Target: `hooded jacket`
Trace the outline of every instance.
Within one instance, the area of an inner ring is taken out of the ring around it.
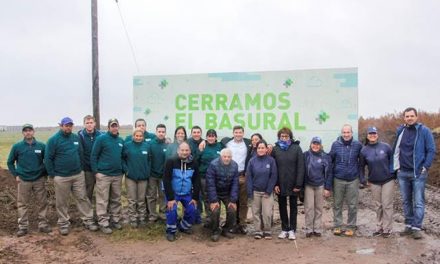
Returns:
[[[200,187],[200,179],[198,171],[198,167],[197,163],[193,160],[191,155],[185,160],[183,160],[178,156],[167,160],[165,165],[163,181],[167,201],[175,200],[175,195],[184,196],[188,195],[192,196],[192,199],[197,200],[199,199]]]
[[[413,157],[414,173],[414,177],[419,177],[424,166],[427,170],[431,167],[436,151],[434,140],[432,133],[429,128],[420,123],[415,124],[416,130],[416,136],[415,140]],[[393,146],[393,158],[390,167],[391,172],[395,172],[400,169],[400,164],[399,160],[400,148],[399,148],[402,136],[405,130],[406,126],[404,125],[397,129],[397,137],[395,142]]]

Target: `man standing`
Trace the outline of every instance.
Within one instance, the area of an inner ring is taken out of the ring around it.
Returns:
[[[96,128],[96,122],[94,117],[90,115],[86,115],[83,119],[84,129],[77,132],[80,138],[80,142],[82,146],[84,154],[83,155],[83,161],[85,178],[86,188],[86,192],[89,199],[92,204],[92,199],[96,180],[95,178],[95,174],[92,172],[90,162],[90,156],[95,140],[99,136],[103,133]]]
[[[429,169],[435,156],[436,149],[432,133],[429,128],[418,122],[417,109],[410,107],[403,111],[405,124],[397,129],[397,137],[393,149],[394,158],[392,159],[391,169],[394,173],[396,171],[402,197],[406,228],[400,233],[402,236],[411,235],[415,239],[422,239],[421,231],[424,215],[424,191]]]
[[[219,235],[221,234],[229,238],[233,238],[231,231],[234,228],[236,220],[236,211],[237,207],[236,205],[238,198],[238,166],[236,162],[232,160],[232,153],[230,149],[226,148],[221,150],[220,157],[213,160],[208,167],[206,175],[206,188],[210,210],[211,210],[211,222],[212,232],[211,239],[215,242],[219,240]],[[226,223],[222,229],[220,229],[220,223],[221,203],[223,203],[227,212]]]
[[[196,125],[191,128],[191,136],[188,140],[188,144],[190,145],[191,150],[191,154],[194,160],[198,161],[199,159],[200,153],[199,146],[201,142],[203,142],[202,134],[202,130],[200,126]],[[201,222],[201,216],[203,208],[202,202],[200,198],[197,205],[195,224],[200,224]],[[199,163],[196,164],[200,165]]]
[[[91,153],[91,167],[93,172],[96,173],[96,212],[100,229],[103,233],[108,234],[112,233],[111,227],[118,230],[122,229],[122,225],[119,223],[121,210],[121,189],[123,172],[122,167],[122,163],[123,139],[119,135],[119,121],[115,118],[113,118],[108,121],[108,132],[97,138]]]
[[[239,178],[239,193],[238,212],[237,225],[238,223],[237,231],[243,234],[247,234],[246,223],[247,216],[248,210],[248,206],[247,199],[248,201],[247,190],[245,173],[246,165],[246,156],[250,153],[251,143],[250,139],[244,138],[244,128],[241,126],[233,126],[233,138],[226,137],[222,139],[221,143],[226,147],[230,149],[232,153],[232,159],[236,162],[238,166]]]
[[[46,217],[48,207],[47,196],[47,192],[45,186],[46,177],[44,176],[45,170],[43,162],[45,145],[34,138],[34,127],[30,124],[25,124],[22,128],[23,140],[13,145],[7,161],[8,169],[15,178],[18,185],[17,201],[18,215],[18,228],[17,237],[27,235],[29,226],[28,215],[28,208],[31,198],[32,191],[39,207],[38,216],[39,223],[38,224],[39,231],[43,233],[49,233],[51,230]]]
[[[192,232],[191,228],[194,223],[195,218],[196,204],[199,198],[200,188],[200,181],[197,164],[192,159],[190,147],[187,142],[181,142],[177,151],[178,156],[167,160],[165,166],[163,182],[167,201],[166,222],[166,239],[171,242],[175,240],[175,234],[178,230],[184,233],[191,234]],[[180,202],[184,208],[184,215],[182,220],[178,222],[177,207],[177,202]]]
[[[56,203],[56,207],[58,218],[59,231],[61,235],[68,235],[70,223],[68,215],[70,195],[72,192],[77,201],[77,207],[82,216],[82,220],[85,227],[92,231],[96,231],[98,228],[93,220],[93,212],[91,203],[86,194],[85,179],[82,166],[82,160],[83,152],[81,144],[79,142],[79,136],[72,133],[73,121],[70,117],[64,117],[60,123],[60,130],[49,139],[46,146],[44,158],[47,171],[49,176],[54,178]]]
[[[140,118],[135,121],[135,129],[141,129],[144,133],[144,138],[145,142],[149,142],[156,137],[156,135],[147,131],[147,124],[145,120],[146,119]],[[125,139],[125,142],[131,142],[132,140],[132,135],[128,135]]]
[[[332,177],[328,177],[326,186],[333,187],[334,203],[333,207],[334,217],[334,235],[342,235],[350,237],[353,236],[356,228],[358,199],[359,193],[359,181],[364,185],[367,183],[360,173],[360,165],[359,161],[362,144],[353,138],[352,125],[345,124],[341,130],[341,136],[332,144],[330,153],[329,154],[332,160],[333,166]],[[343,205],[344,200],[347,202],[348,208],[347,230],[342,230],[343,219],[342,215],[343,209]],[[325,190],[324,194],[327,198],[330,194],[330,190]]]
[[[165,162],[166,158],[166,153],[168,144],[166,142],[166,126],[163,124],[158,124],[156,127],[156,137],[151,140],[151,149],[152,155],[151,166],[151,177],[148,178],[147,195],[149,218],[148,220],[151,222],[158,220],[159,216],[157,212],[157,201],[159,201],[159,213],[165,213],[166,208],[164,195],[162,189],[162,179],[164,171]]]

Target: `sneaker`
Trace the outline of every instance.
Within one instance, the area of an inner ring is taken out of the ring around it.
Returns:
[[[347,237],[352,237],[354,235],[354,231],[352,229],[348,229],[344,231],[343,235]]]
[[[60,227],[59,229],[59,233],[64,236],[68,235],[70,231],[69,228],[70,227]]]
[[[138,227],[138,223],[134,221],[132,221],[131,223],[130,221],[130,226],[133,228],[137,228]]]
[[[149,222],[156,222],[158,219],[158,217],[154,216],[150,216],[148,219]]]
[[[263,238],[263,234],[259,233],[255,233],[254,236],[254,238],[258,240]]]
[[[190,235],[194,233],[193,232],[191,228],[187,229],[179,228],[179,231],[186,234]]]
[[[382,235],[383,238],[387,238],[391,237],[391,232],[383,232]]]
[[[313,232],[313,235],[317,237],[321,237],[323,235],[319,232]]]
[[[292,230],[291,229],[288,233],[288,239],[291,240],[295,240],[296,239],[295,232]]]
[[[47,226],[43,226],[39,227],[39,232],[44,233],[50,233],[52,230],[50,226],[46,225]]]
[[[423,237],[421,231],[422,230],[418,230],[414,229],[416,230],[412,230],[412,238],[416,240],[422,239]]]
[[[233,239],[234,237],[234,235],[230,232],[226,230],[222,230],[221,235],[229,239]]]
[[[102,232],[105,234],[112,234],[112,229],[108,226],[100,226],[101,233]]]
[[[28,230],[26,229],[19,229],[17,232],[17,237],[21,237],[26,235],[27,233],[28,235]]]
[[[284,239],[288,237],[288,232],[286,231],[281,231],[279,235],[278,236],[279,239]]]
[[[411,227],[407,226],[406,226],[404,230],[400,232],[400,236],[407,236],[412,235],[413,230],[412,229]]]
[[[342,232],[341,228],[334,228],[333,233],[334,235],[339,236],[343,233]]]
[[[247,229],[245,225],[239,225],[237,229],[237,233],[245,235],[246,233],[247,235]]]
[[[377,237],[382,235],[383,234],[383,230],[381,229],[382,230],[375,231],[372,235],[373,237]]]
[[[264,239],[269,240],[273,239],[272,238],[272,234],[268,232],[264,232],[263,235]]]
[[[166,239],[170,242],[172,242],[176,240],[176,237],[174,233],[167,233],[166,235]]]
[[[121,230],[122,229],[122,225],[118,222],[114,222],[111,224],[113,228],[117,230]]]
[[[211,235],[211,241],[215,242],[219,241],[219,239],[220,237],[218,233],[215,233]]]
[[[313,232],[309,232],[307,233],[306,234],[306,238],[308,238],[312,237],[314,233]]]
[[[93,223],[85,225],[85,228],[91,231],[97,231],[99,229],[98,225],[94,224],[96,223]]]

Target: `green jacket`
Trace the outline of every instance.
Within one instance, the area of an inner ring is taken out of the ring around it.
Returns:
[[[201,178],[205,178],[205,175],[210,163],[216,158],[220,156],[220,152],[223,148],[222,144],[218,142],[213,143],[215,144],[209,144],[206,140],[206,145],[205,149],[201,152],[200,153],[198,162],[199,166],[199,173],[201,176]]]
[[[48,175],[53,177],[56,176],[68,177],[80,173],[83,168],[82,160],[83,154],[82,146],[79,142],[79,135],[71,133],[67,135],[61,130],[60,130],[52,136],[47,142],[45,152],[44,159]]]
[[[112,135],[109,131],[97,138],[91,152],[91,164],[92,172],[97,173],[101,173],[107,176],[118,176],[123,174],[122,161],[122,153],[124,142],[122,138],[117,135]]]
[[[165,141],[166,140],[159,140],[157,137],[150,142],[152,155],[152,162],[151,164],[152,168],[151,172],[152,172],[151,176],[157,178],[162,178],[165,164],[168,145]]]
[[[152,133],[150,133],[146,131],[144,133],[144,138],[145,142],[149,142],[155,138],[156,138],[156,135]],[[125,142],[131,142],[133,141],[132,136],[133,135],[129,135],[125,138]]]
[[[123,149],[123,169],[127,176],[129,178],[136,181],[142,180],[146,180],[150,177],[151,167],[151,146],[144,141],[137,143],[139,142],[130,141],[132,142],[126,142]]]
[[[19,178],[24,181],[34,181],[44,175],[46,170],[45,169],[43,161],[44,158],[45,146],[42,142],[36,141],[34,138],[31,144],[27,143],[26,140],[23,140],[14,144],[11,150],[8,158],[7,163],[8,168],[12,175]]]

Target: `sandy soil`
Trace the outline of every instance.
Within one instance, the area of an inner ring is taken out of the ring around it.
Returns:
[[[65,237],[60,236],[56,229],[54,215],[50,218],[55,230],[47,235],[38,233],[33,223],[30,235],[18,238],[14,235],[16,231],[16,209],[12,203],[14,191],[13,185],[8,185],[11,180],[0,177],[1,190],[0,195],[0,263],[122,263],[126,264],[143,263],[278,263],[384,263],[440,263],[440,242],[438,238],[440,233],[440,192],[438,188],[428,188],[427,193],[427,202],[424,239],[417,241],[394,234],[388,239],[371,237],[375,224],[375,214],[371,209],[371,195],[369,190],[362,190],[358,215],[358,229],[354,238],[334,237],[331,232],[332,220],[331,201],[327,202],[323,218],[326,231],[321,238],[305,238],[303,229],[304,223],[304,215],[301,206],[298,218],[298,238],[295,242],[277,239],[275,235],[279,232],[280,226],[277,212],[275,216],[273,240],[255,240],[252,236],[238,235],[233,239],[229,240],[223,237],[216,243],[209,241],[209,232],[200,225],[195,227],[194,235],[179,235],[176,242],[171,243],[160,237],[154,241],[135,241],[127,240],[115,242],[111,237],[99,233],[92,233],[81,228],[78,221],[74,222],[72,233]],[[396,189],[394,227],[396,231],[403,229],[400,200]],[[73,207],[71,212],[75,215]]]

